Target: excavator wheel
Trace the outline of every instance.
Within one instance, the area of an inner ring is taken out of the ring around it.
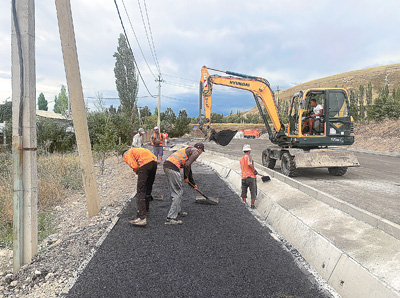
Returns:
[[[295,164],[294,159],[288,152],[286,152],[282,154],[281,159],[281,172],[285,175],[291,177],[293,177],[294,176],[296,172],[296,168]]]
[[[273,169],[275,167],[276,163],[277,160],[272,158],[271,159],[271,154],[270,150],[266,149],[262,152],[262,162],[263,166],[265,166],[270,169]]]
[[[336,176],[342,176],[346,173],[348,168],[346,167],[329,167],[328,170],[331,175]]]

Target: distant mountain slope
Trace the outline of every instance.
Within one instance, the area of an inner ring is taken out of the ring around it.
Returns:
[[[394,87],[400,86],[400,63],[397,64],[393,64],[382,66],[352,71],[338,74],[322,78],[307,82],[285,90],[279,92],[279,100],[289,100],[292,95],[298,91],[318,87],[340,87],[348,89],[348,91],[352,89],[358,90],[361,84],[366,89],[370,81],[372,83],[373,99],[375,99],[378,93],[379,88],[383,87],[387,81],[388,82],[390,90]],[[257,106],[245,113],[258,113]]]

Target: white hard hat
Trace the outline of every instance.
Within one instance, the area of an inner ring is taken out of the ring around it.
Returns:
[[[145,130],[143,128],[139,128],[139,130],[138,131],[143,134],[145,133]]]
[[[251,151],[251,148],[249,144],[245,144],[243,147],[243,151]]]
[[[154,130],[158,130],[159,129],[156,125],[156,127],[154,127]]]

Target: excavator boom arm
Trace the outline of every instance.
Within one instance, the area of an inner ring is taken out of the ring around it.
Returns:
[[[268,81],[262,78],[255,77],[232,72],[228,71],[224,73],[234,76],[226,76],[210,75],[206,66],[203,65],[201,73],[201,84],[202,94],[204,101],[204,112],[207,125],[210,124],[212,96],[212,86],[215,84],[248,91],[254,95],[257,104],[257,99],[260,99],[263,103],[270,117],[275,130],[278,132],[283,129],[283,125],[280,119],[277,107],[274,99],[274,95],[269,85]]]

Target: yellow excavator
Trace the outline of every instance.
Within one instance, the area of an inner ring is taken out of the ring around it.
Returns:
[[[275,102],[275,98],[268,81],[262,78],[228,71],[221,71],[203,66],[201,71],[200,88],[200,130],[213,141],[224,146],[228,145],[237,131],[227,130],[216,132],[211,126],[211,116],[212,92],[214,84],[248,91],[253,94],[258,110],[265,125],[272,145],[265,148],[262,153],[262,161],[264,166],[273,169],[277,160],[281,160],[281,172],[287,176],[295,176],[297,168],[328,168],[329,173],[336,176],[343,176],[349,167],[356,167],[360,165],[354,153],[341,146],[354,144],[353,119],[349,112],[349,103],[347,91],[342,88],[315,88],[297,92],[291,98],[288,119],[288,123],[284,124],[281,119]],[[316,117],[313,113],[312,101],[323,107],[321,116]],[[209,70],[225,73],[227,76],[210,75]],[[273,127],[270,127],[266,113],[268,114]],[[303,133],[303,129],[311,131],[310,135]],[[204,114],[201,114],[202,108],[204,104]],[[313,121],[306,122],[312,117]]]

